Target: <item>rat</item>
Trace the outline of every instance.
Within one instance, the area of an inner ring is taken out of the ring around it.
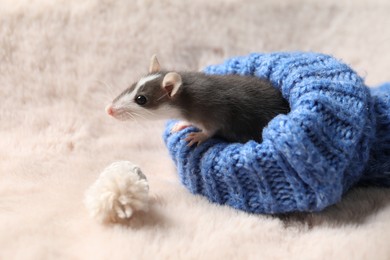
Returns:
[[[189,146],[199,144],[212,137],[220,137],[230,142],[237,142],[244,143],[250,140],[262,142],[262,130],[277,114],[287,114],[290,110],[287,100],[283,98],[281,92],[274,87],[269,80],[253,76],[246,76],[234,74],[230,75],[210,75],[200,72],[181,72],[162,70],[155,54],[151,60],[148,74],[127,88],[106,107],[106,112],[118,120],[126,120],[138,118],[171,119],[178,119],[182,120],[173,127],[171,132],[176,132],[190,126],[196,126],[201,131],[189,133],[185,139]]]

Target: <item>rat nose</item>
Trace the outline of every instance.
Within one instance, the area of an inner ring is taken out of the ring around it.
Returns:
[[[108,105],[105,110],[106,110],[106,113],[111,116],[113,116],[114,112],[114,110],[112,106],[113,105]]]

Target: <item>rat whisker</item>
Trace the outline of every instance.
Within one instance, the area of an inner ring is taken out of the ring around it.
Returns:
[[[115,93],[113,86],[102,80],[98,80],[100,79],[94,81],[96,81],[96,82],[101,84],[105,86],[105,91],[107,95],[110,94],[108,95],[113,96]]]
[[[140,114],[133,112],[134,115],[139,117],[143,119],[147,119],[145,117]]]
[[[94,86],[90,86],[95,90],[96,88],[96,91],[93,91],[93,95],[95,95],[98,101],[98,103],[106,103],[106,104],[110,103],[115,95],[116,90],[113,87],[113,86],[104,81],[99,79],[95,79],[94,82]]]
[[[138,120],[137,119],[134,114],[135,113],[125,112],[126,116],[127,115],[138,124],[139,124]]]
[[[154,115],[156,114],[151,111],[147,109],[144,109],[144,113],[145,112],[152,116],[156,116]]]
[[[156,101],[160,101],[160,100],[168,95],[168,93],[165,93],[165,94],[161,96],[161,97],[156,100]]]
[[[97,82],[103,84],[107,89],[111,89],[111,86],[106,82],[102,80],[96,80]]]

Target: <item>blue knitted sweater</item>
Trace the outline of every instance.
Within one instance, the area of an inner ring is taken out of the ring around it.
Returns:
[[[196,130],[193,126],[173,134],[170,131],[175,121],[168,122],[163,138],[176,165],[181,182],[193,193],[206,196],[210,201],[221,204],[226,204],[238,209],[255,213],[278,213],[296,211],[318,211],[339,201],[345,192],[360,181],[362,183],[390,186],[390,84],[370,91],[359,76],[348,66],[330,56],[316,53],[273,53],[269,54],[252,54],[248,56],[231,58],[220,65],[210,66],[205,69],[206,74],[240,74],[268,78],[289,102],[291,109],[289,114],[276,116],[263,131],[263,140],[260,144],[252,140],[244,144],[226,142],[216,138],[212,138],[197,147],[188,147],[185,138],[188,133]]]

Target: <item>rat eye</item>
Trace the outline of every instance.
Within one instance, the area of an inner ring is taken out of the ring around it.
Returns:
[[[146,97],[142,95],[137,95],[139,96],[136,96],[135,101],[138,105],[142,105],[141,106],[147,103],[147,99]]]

